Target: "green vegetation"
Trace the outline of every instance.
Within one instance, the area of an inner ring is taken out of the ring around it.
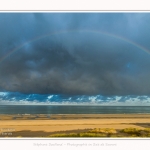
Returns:
[[[91,130],[88,131],[91,133],[104,133],[108,134],[117,133],[116,129],[110,128],[95,128]]]
[[[48,137],[107,137],[105,138],[110,137],[114,138],[117,137],[150,137],[150,128],[141,129],[133,128],[126,128],[121,130],[117,130],[112,128],[94,128],[96,129],[92,129],[88,131],[79,133],[70,133],[66,134],[66,133],[57,134],[53,134]]]
[[[150,128],[143,129],[131,128],[126,128],[120,131],[120,132],[124,133],[130,136],[131,137],[150,137]]]
[[[56,134],[48,136],[50,137],[106,137],[106,134],[102,134],[90,133],[73,133],[67,134],[63,133],[65,134]]]

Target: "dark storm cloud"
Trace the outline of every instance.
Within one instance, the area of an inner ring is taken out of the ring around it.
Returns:
[[[134,95],[150,94],[150,55],[134,45],[119,38],[119,36],[124,37],[144,46],[148,49],[150,49],[150,25],[150,13],[77,13],[6,13],[8,14],[0,13],[0,56],[1,60],[7,55],[6,59],[0,62],[0,91],[14,91],[26,93],[72,94],[85,94],[89,95],[94,94],[119,95],[125,95],[136,94]],[[57,33],[28,43],[12,54],[8,55],[9,52],[25,42],[48,33]],[[87,32],[84,30],[98,30],[109,33],[111,35],[92,32]],[[118,35],[117,37],[111,36],[112,35]]]

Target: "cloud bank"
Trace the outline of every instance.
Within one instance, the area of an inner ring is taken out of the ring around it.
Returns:
[[[144,51],[140,48],[119,37],[122,37],[134,42],[144,47],[148,50],[150,49],[150,25],[150,13],[0,13],[0,19],[1,20],[0,29],[0,91],[19,92],[27,94],[52,94],[57,95],[61,94],[74,96],[77,95],[107,95],[118,95],[122,96],[129,95],[150,95],[150,54]],[[94,30],[100,32],[90,32]],[[50,36],[42,36],[48,34]]]
[[[89,106],[94,105],[99,106],[97,105],[106,106],[146,106],[150,106],[150,96],[145,95],[141,96],[132,95],[120,96],[112,96],[94,95],[89,96],[85,95],[59,95],[41,94],[24,94],[16,92],[0,92],[0,104],[3,105],[45,105],[85,105]]]

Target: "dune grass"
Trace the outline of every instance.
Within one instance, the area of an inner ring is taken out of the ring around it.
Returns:
[[[65,133],[57,134],[53,134],[47,137],[103,137],[101,138],[107,137],[105,138],[112,137],[112,138],[119,137],[150,137],[150,128],[141,129],[135,128],[126,128],[121,130],[117,130],[112,128],[96,128],[92,129],[86,132],[76,133]]]
[[[122,129],[120,132],[127,134],[131,137],[150,137],[150,128],[141,129],[133,128],[124,128],[126,129]]]

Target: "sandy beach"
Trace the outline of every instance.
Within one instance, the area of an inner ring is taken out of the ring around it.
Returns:
[[[16,115],[0,115],[0,137],[20,137],[18,136],[25,137],[42,137],[47,136],[51,134],[58,133],[66,133],[86,131],[87,130],[97,128],[111,128],[118,129],[131,128],[129,127],[142,129],[146,128],[150,128],[150,114],[75,114],[69,115],[65,114],[57,115],[47,115],[39,114],[35,115],[25,114],[18,114]]]

